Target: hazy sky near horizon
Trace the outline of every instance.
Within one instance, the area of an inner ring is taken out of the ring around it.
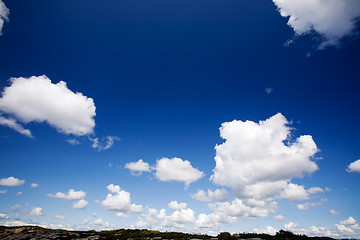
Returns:
[[[205,0],[160,0],[154,1],[132,0],[62,0],[48,1],[44,0],[18,1],[0,0],[0,225],[8,226],[33,224],[47,227],[85,230],[92,229],[138,228],[216,234],[221,231],[236,232],[262,232],[273,234],[280,229],[313,236],[317,235],[339,238],[360,238],[359,185],[360,175],[359,120],[360,86],[360,43],[359,32],[360,2],[356,0]]]

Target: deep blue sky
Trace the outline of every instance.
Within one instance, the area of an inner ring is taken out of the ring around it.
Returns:
[[[222,188],[208,180],[216,166],[214,145],[224,143],[219,134],[221,123],[235,120],[260,122],[280,112],[292,123],[293,136],[311,135],[321,152],[316,153],[319,170],[307,177],[293,179],[294,183],[310,187],[331,188],[324,194],[328,201],[324,205],[305,210],[297,210],[296,203],[280,200],[277,214],[286,217],[283,222],[274,222],[272,215],[254,220],[245,220],[239,217],[238,224],[224,224],[214,231],[223,230],[239,232],[260,229],[270,226],[279,229],[289,222],[296,222],[306,228],[312,224],[337,230],[334,225],[350,217],[360,220],[359,212],[353,212],[359,199],[359,174],[346,172],[346,166],[360,158],[359,137],[360,40],[356,34],[342,39],[340,44],[319,50],[316,45],[316,35],[300,36],[288,47],[285,43],[294,37],[294,30],[286,24],[288,19],[281,16],[271,0],[238,0],[220,1],[216,0],[130,1],[106,0],[102,1],[68,0],[57,1],[35,0],[3,1],[10,10],[9,21],[5,23],[0,38],[0,89],[11,85],[8,80],[13,77],[27,77],[45,75],[54,83],[65,81],[70,90],[92,98],[96,107],[94,137],[116,136],[120,138],[111,148],[103,151],[96,151],[86,136],[76,138],[82,143],[74,146],[65,141],[73,136],[59,133],[46,123],[29,123],[25,125],[35,137],[30,139],[4,126],[0,126],[0,178],[14,177],[27,180],[25,184],[17,188],[3,187],[9,191],[0,195],[0,211],[10,217],[3,221],[13,221],[16,213],[10,209],[16,204],[42,207],[44,216],[32,217],[23,213],[21,221],[54,222],[53,215],[66,215],[66,224],[77,227],[94,212],[105,222],[113,223],[113,228],[130,227],[139,215],[126,219],[114,218],[114,212],[106,210],[93,200],[104,200],[107,193],[106,186],[112,183],[131,193],[132,202],[159,209],[166,208],[170,201],[186,202],[197,214],[211,212],[206,203],[190,198],[198,190]],[[125,164],[141,159],[153,166],[162,157],[188,159],[194,168],[204,172],[205,177],[184,189],[183,183],[159,181],[151,172],[138,177],[131,175]],[[49,198],[45,194],[66,193],[69,189],[82,190],[87,193],[86,199],[89,203],[84,210],[72,209],[66,200]],[[336,209],[341,215],[329,215],[329,209]],[[39,183],[39,188],[29,188],[32,182]],[[267,87],[274,89],[269,95],[264,91]],[[231,189],[227,188],[231,195],[229,201],[235,198]],[[14,196],[17,191],[25,192],[22,196]]]

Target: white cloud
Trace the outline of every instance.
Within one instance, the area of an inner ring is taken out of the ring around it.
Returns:
[[[9,18],[8,18],[10,13],[9,9],[6,6],[2,0],[0,0],[0,35],[2,35],[2,30],[4,22],[9,20]]]
[[[276,215],[275,217],[274,215],[274,220],[279,221],[284,221],[284,217],[281,215]]]
[[[57,215],[53,217],[56,219],[63,220],[65,220],[65,217],[60,215]]]
[[[120,138],[115,136],[106,136],[108,137],[103,137],[100,141],[99,138],[93,138],[95,139],[89,138],[92,142],[93,142],[92,147],[97,150],[100,151],[106,150],[112,147],[115,141],[120,141]]]
[[[309,189],[308,188],[308,193],[311,194],[324,193],[324,190],[322,188],[318,187],[313,187]]]
[[[28,137],[33,138],[32,134],[31,134],[30,130],[26,129],[21,125],[17,123],[14,119],[9,118],[5,118],[1,116],[0,117],[0,125],[6,126]]]
[[[112,228],[115,226],[113,225],[108,222],[102,222],[104,221],[100,218],[96,220],[95,219],[94,224],[101,227],[101,229],[105,228],[110,229],[108,228]]]
[[[223,188],[221,189],[217,189],[214,191],[213,191],[209,189],[207,193],[202,190],[198,190],[198,192],[192,195],[192,198],[196,199],[200,201],[208,201],[225,202],[229,198],[229,194],[227,190]]]
[[[347,171],[351,173],[360,173],[360,159],[358,160],[353,162],[348,166]]]
[[[42,76],[33,76],[29,78],[10,78],[11,86],[4,88],[3,95],[0,99],[0,110],[5,113],[12,115],[18,120],[24,123],[35,122],[46,122],[57,129],[61,133],[79,136],[85,135],[93,133],[95,122],[93,118],[95,115],[95,106],[92,98],[88,98],[79,92],[75,93],[68,89],[66,83],[62,81],[54,85],[49,78],[44,75]]]
[[[35,224],[27,223],[26,223],[22,221],[8,221],[3,224],[3,225],[8,227],[15,226],[31,226]]]
[[[8,217],[7,214],[4,213],[0,213],[0,219],[9,219],[9,215]]]
[[[8,190],[0,190],[0,194],[5,194],[7,191]]]
[[[24,193],[20,191],[16,193],[16,196],[20,196]]]
[[[21,209],[21,206],[19,204],[15,204],[15,205],[11,207],[12,212],[13,211],[17,211]]]
[[[87,201],[83,199],[80,200],[76,202],[72,205],[72,208],[79,209],[83,209],[88,205],[88,201]]]
[[[266,226],[265,228],[261,229],[259,229],[255,228],[254,231],[256,233],[263,233],[271,235],[275,235],[278,231],[278,230],[271,226]]]
[[[348,219],[344,220],[339,222],[339,224],[343,225],[347,225],[351,226],[352,225],[356,225],[357,223],[357,222],[354,218],[350,216]]]
[[[351,216],[347,219],[339,222],[339,224],[335,224],[335,225],[340,232],[345,234],[347,235],[351,234],[350,235],[355,233],[355,231],[360,230],[360,227],[355,219]]]
[[[36,183],[31,183],[31,187],[33,188],[37,188],[39,185]]]
[[[81,190],[80,191],[76,191],[73,189],[71,189],[67,192],[69,193],[64,193],[58,192],[54,195],[55,194],[47,194],[48,197],[58,198],[62,199],[71,200],[76,200],[83,199],[86,195],[86,193]]]
[[[259,217],[267,217],[271,213],[275,213],[277,208],[277,203],[273,202],[267,203],[266,201],[251,199],[244,200],[236,198],[230,203],[227,202],[223,203],[209,204],[210,209],[212,209],[216,214],[223,215],[233,217],[241,217],[247,219],[253,219]]]
[[[182,224],[190,223],[194,223],[195,221],[195,214],[193,210],[191,209],[180,209],[182,210],[177,210],[174,212],[172,214],[169,218],[170,218],[170,221],[178,223],[184,223]]]
[[[117,185],[111,184],[107,186],[107,188],[109,191],[109,192],[113,193],[117,193],[121,191],[121,189],[119,185]]]
[[[179,210],[185,209],[187,208],[187,204],[185,203],[179,203],[176,201],[172,201],[168,204],[169,208]]]
[[[330,214],[334,215],[338,215],[341,213],[333,209],[330,209],[329,213],[330,211]]]
[[[110,184],[107,187],[110,192],[112,192],[107,195],[106,199],[101,202],[101,205],[105,207],[106,209],[111,210],[122,212],[128,212],[139,213],[143,211],[143,209],[142,205],[131,204],[131,202],[130,193],[123,190],[117,185]],[[116,194],[111,194],[111,193],[115,193]]]
[[[316,202],[314,203],[306,202],[303,204],[297,204],[297,208],[300,210],[307,210],[311,207],[317,206],[321,206],[322,204],[322,202]]]
[[[69,144],[74,145],[79,145],[80,143],[77,139],[73,138],[75,139],[70,139],[66,140]]]
[[[30,212],[29,214],[33,216],[42,216],[42,208],[38,207],[34,207]]]
[[[309,199],[308,194],[308,193],[303,186],[297,185],[298,184],[289,183],[282,193],[282,197],[287,199],[290,201],[300,201]]]
[[[216,184],[232,188],[237,196],[243,198],[270,199],[275,197],[288,196],[294,199],[296,198],[283,191],[288,190],[295,185],[288,185],[291,179],[297,177],[302,177],[306,174],[310,174],[319,168],[311,159],[318,150],[315,143],[310,135],[302,135],[293,142],[291,138],[291,129],[287,120],[282,114],[279,113],[266,120],[258,123],[251,121],[242,122],[237,120],[223,123],[220,129],[220,135],[226,142],[215,146],[216,154],[215,158],[216,166],[210,179]]]
[[[125,213],[121,212],[117,212],[116,215],[116,217],[121,218],[127,218],[128,217]]]
[[[236,217],[227,216],[223,214],[219,213],[215,213],[207,214],[202,213],[201,215],[200,213],[195,223],[197,227],[206,229],[217,228],[218,228],[218,230],[222,223],[228,224],[232,224],[236,223],[237,219]]]
[[[141,175],[143,171],[144,172],[151,172],[150,165],[142,160],[143,159],[140,159],[136,162],[134,162],[126,163],[125,168],[129,169],[133,175]]]
[[[14,187],[23,185],[25,182],[25,180],[21,180],[17,178],[10,176],[12,177],[4,178],[0,179],[0,185],[7,186],[9,186]]]
[[[192,199],[193,198],[200,201],[211,201],[210,197],[208,196],[206,192],[202,190],[198,190],[198,192],[192,195]]]
[[[317,32],[324,39],[320,45],[320,49],[325,47],[339,44],[340,39],[353,33],[356,27],[356,21],[360,14],[360,1],[356,0],[273,0],[273,1],[280,11],[281,16],[285,17],[289,17],[287,24],[294,30],[297,35],[303,35],[311,33],[313,31]]]
[[[191,183],[196,181],[203,177],[204,173],[193,167],[189,161],[178,158],[171,158],[173,159],[166,158],[162,158],[157,160],[155,169],[156,171],[155,176],[161,181],[176,181],[185,182],[186,189]]]

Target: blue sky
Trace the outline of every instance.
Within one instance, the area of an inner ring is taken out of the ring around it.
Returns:
[[[145,228],[166,231],[182,231],[215,234],[221,231],[238,232],[264,232],[272,234],[281,229],[303,234],[335,237],[360,238],[360,215],[358,210],[360,167],[359,132],[359,87],[360,67],[358,58],[360,51],[359,25],[360,5],[357,0],[299,1],[264,0],[196,1],[181,0],[167,1],[96,1],[74,0],[50,1],[0,1],[0,95],[0,225],[34,224],[53,228],[86,229]]]

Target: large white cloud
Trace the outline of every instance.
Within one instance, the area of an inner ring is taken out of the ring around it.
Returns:
[[[173,159],[166,158],[162,158],[157,160],[155,169],[156,171],[155,176],[161,181],[176,181],[185,182],[185,187],[188,187],[190,183],[194,182],[198,180],[204,176],[204,173],[193,167],[189,161],[178,158],[171,158]]]
[[[130,193],[123,190],[117,185],[110,184],[107,187],[110,192],[107,196],[106,199],[101,202],[101,205],[105,207],[106,209],[111,210],[122,212],[128,212],[139,213],[143,211],[143,209],[142,205],[138,205],[134,204],[131,203]]]
[[[280,12],[281,16],[285,17],[289,17],[288,21],[288,25],[293,28],[296,34],[299,35],[307,34],[314,30],[324,38],[319,48],[324,48],[324,47],[338,44],[340,39],[350,34],[355,30],[357,18],[360,16],[360,1],[356,0],[273,0]]]
[[[0,179],[0,185],[6,186],[10,186],[14,187],[23,185],[25,182],[25,180],[21,180],[17,178],[10,176],[12,177],[4,178]]]
[[[347,171],[351,173],[360,173],[360,159],[358,160],[353,162],[348,166]]]
[[[232,188],[237,196],[243,198],[268,199],[285,197],[291,200],[302,199],[306,199],[307,195],[300,186],[294,185],[289,185],[291,180],[296,177],[300,178],[306,174],[310,174],[318,169],[317,164],[311,159],[318,150],[317,146],[310,135],[301,136],[294,141],[290,138],[291,134],[291,129],[287,120],[282,114],[279,113],[266,120],[258,123],[251,121],[240,121],[236,120],[223,123],[220,129],[220,135],[225,141],[224,143],[215,147],[216,153],[215,159],[216,163],[211,179],[214,183]]]
[[[58,198],[62,199],[71,200],[79,200],[85,197],[86,196],[86,192],[81,191],[83,190],[77,191],[73,189],[70,189],[68,192],[68,193],[57,192],[56,194],[47,194],[48,197]]]
[[[95,115],[95,106],[92,98],[89,98],[78,92],[76,94],[67,88],[66,82],[61,81],[54,85],[49,78],[44,76],[33,76],[29,78],[14,78],[10,79],[11,85],[5,88],[0,99],[0,111],[7,114],[24,123],[35,122],[46,122],[57,129],[60,132],[80,136],[93,133],[93,129],[95,125],[94,117]],[[13,128],[17,127],[13,123]]]
[[[0,0],[0,35],[2,35],[2,30],[4,22],[9,20],[9,18],[8,18],[10,13],[8,8],[6,6],[2,0]]]
[[[134,162],[126,163],[125,168],[129,169],[133,175],[141,175],[143,171],[144,172],[151,172],[150,165],[142,160],[143,159],[140,159],[136,162]]]

